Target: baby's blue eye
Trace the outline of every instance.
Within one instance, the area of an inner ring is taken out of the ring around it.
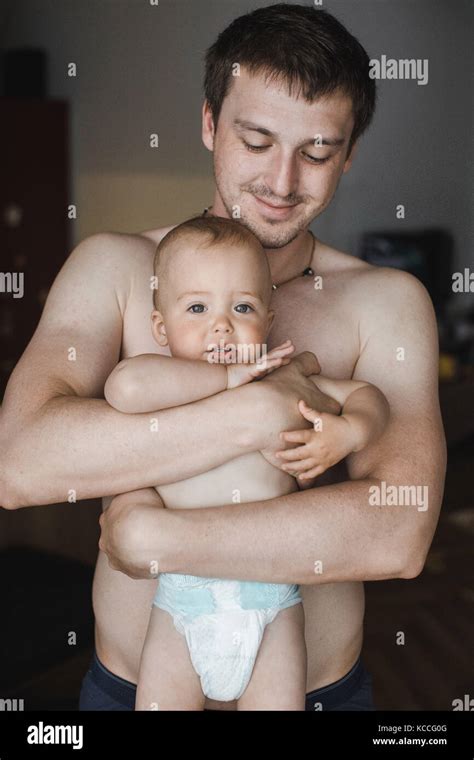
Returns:
[[[204,305],[202,304],[194,304],[189,307],[188,311],[191,311],[191,312],[196,314],[198,313],[202,313],[202,311],[192,311],[193,310],[196,308],[200,309],[204,309]]]
[[[248,304],[240,304],[235,307],[237,311],[238,308],[239,310],[239,307],[243,307],[252,311],[253,311],[253,308]],[[246,311],[241,311],[238,313],[249,313]]]

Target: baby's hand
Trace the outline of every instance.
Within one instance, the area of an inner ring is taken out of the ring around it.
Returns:
[[[234,388],[260,378],[270,373],[277,368],[287,364],[292,360],[288,357],[295,349],[290,339],[263,355],[257,362],[247,363],[236,363],[226,365],[227,369],[227,389]]]
[[[281,469],[296,477],[298,482],[318,476],[340,461],[353,451],[356,445],[354,429],[346,417],[325,413],[319,413],[307,405],[301,400],[298,405],[301,413],[307,420],[313,423],[313,429],[303,429],[295,431],[283,432],[279,435],[286,441],[303,444],[295,448],[278,451],[275,455],[278,459],[286,460],[287,464],[281,465]]]

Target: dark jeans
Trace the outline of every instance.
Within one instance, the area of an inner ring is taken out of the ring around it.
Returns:
[[[112,673],[101,663],[95,652],[90,665],[82,683],[79,704],[79,711],[133,711],[135,704],[136,685]],[[312,691],[306,695],[306,711],[326,710],[331,711],[370,711],[375,709],[373,704],[371,678],[359,657],[351,670],[341,679],[325,687]]]

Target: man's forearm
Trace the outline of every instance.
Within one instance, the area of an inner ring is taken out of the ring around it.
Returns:
[[[29,417],[2,446],[1,475],[9,487],[1,488],[0,503],[9,508],[61,502],[73,498],[78,500],[116,494],[146,487],[178,481],[209,470],[259,446],[259,442],[250,443],[249,429],[253,424],[255,404],[264,397],[257,383],[221,393],[193,404],[148,414],[129,415],[118,412],[103,400],[64,396],[56,397],[45,404],[33,417]]]
[[[170,540],[164,550],[161,562],[162,571],[192,574],[200,576],[283,583],[315,584],[348,581],[377,580],[399,577],[412,577],[420,571],[417,562],[409,554],[404,536],[416,531],[420,514],[415,507],[377,507],[369,504],[369,487],[380,485],[380,480],[366,479],[317,488],[264,501],[193,510],[168,510]],[[149,556],[155,556],[150,545]],[[420,557],[421,566],[425,558]]]

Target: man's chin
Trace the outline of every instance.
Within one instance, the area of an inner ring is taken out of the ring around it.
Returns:
[[[276,222],[264,222],[260,219],[256,219],[252,216],[242,216],[241,221],[245,226],[253,232],[260,242],[263,248],[276,249],[284,247],[290,243],[300,234],[302,230],[300,226],[295,229],[294,225],[284,221]]]

